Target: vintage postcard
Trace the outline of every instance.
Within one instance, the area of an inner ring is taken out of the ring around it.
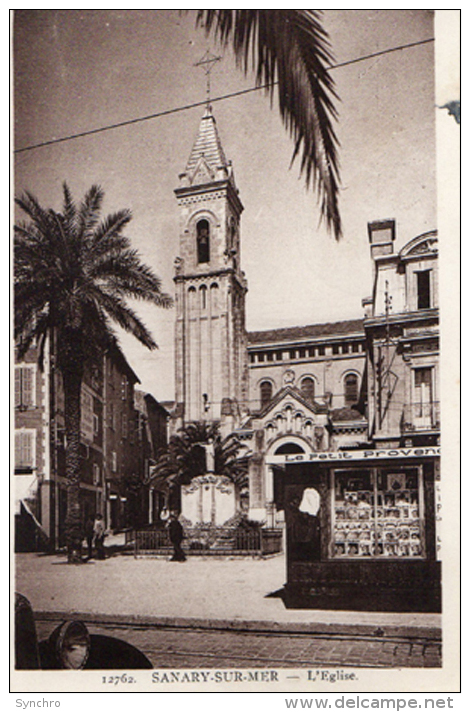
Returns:
[[[14,466],[11,473],[13,625],[11,687],[24,709],[38,692],[49,706],[60,706],[60,693],[288,693],[287,707],[307,699],[329,707],[380,706],[381,694],[390,692],[395,707],[420,707],[423,692],[439,707],[454,707],[460,689],[458,401],[460,10],[19,10],[11,13],[14,205]]]

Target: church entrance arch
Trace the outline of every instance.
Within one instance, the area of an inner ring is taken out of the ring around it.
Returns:
[[[284,479],[285,475],[284,470],[273,465],[265,464],[266,519],[268,527],[274,527],[283,526],[284,522],[284,489],[285,483]],[[300,436],[290,434],[279,438],[270,444],[266,452],[266,457],[273,455],[300,454],[313,452],[310,444]]]
[[[305,451],[299,444],[295,443],[288,442],[280,446],[276,449],[274,453],[275,455],[288,454],[295,454],[304,453]]]

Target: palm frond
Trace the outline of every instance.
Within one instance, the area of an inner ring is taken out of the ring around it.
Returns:
[[[40,366],[42,366],[43,350],[43,346],[44,340],[48,333],[50,325],[49,313],[45,310],[42,314],[34,315],[34,319],[30,313],[27,318],[19,324],[15,323],[14,331],[17,351],[17,355],[18,359],[22,359],[31,347],[34,341],[38,340],[40,346],[39,351],[39,360]]]
[[[30,219],[15,224],[14,255],[15,334],[28,344],[32,344],[31,325],[35,317],[41,317],[39,324],[46,325],[43,317],[47,313],[47,329],[56,329],[61,341],[72,340],[71,349],[63,348],[64,358],[73,352],[74,343],[84,356],[92,358],[116,339],[112,326],[113,321],[132,334],[149,349],[157,348],[154,339],[139,317],[125,302],[128,297],[144,300],[166,308],[172,305],[172,298],[163,292],[161,282],[151,269],[142,263],[137,252],[131,248],[130,240],[121,233],[131,219],[130,210],[121,210],[103,219],[99,216],[104,194],[99,186],[92,186],[77,209],[68,186],[63,183],[63,213],[44,209],[33,195],[27,191],[15,201]]]
[[[116,252],[112,249],[109,254],[101,256],[90,266],[90,274],[94,279],[103,280],[118,294],[153,303],[162,308],[169,308],[174,304],[171,296],[163,292],[161,280],[154,274],[153,270],[141,262],[137,252],[133,250],[129,250]]]
[[[93,185],[86,194],[79,208],[78,215],[78,233],[81,239],[86,239],[90,237],[99,221],[100,211],[104,196],[104,192],[99,185]]]
[[[338,240],[342,232],[338,203],[339,181],[338,143],[333,125],[338,115],[334,103],[338,98],[334,89],[334,83],[328,70],[333,62],[327,35],[321,25],[319,11],[311,10],[198,10],[196,23],[225,46],[231,43],[237,63],[246,74],[253,66],[257,85],[266,87],[266,91],[272,99],[276,82],[278,86],[279,111],[283,122],[294,142],[293,161],[299,156],[301,172],[305,175],[307,186],[312,186],[317,193],[323,218]]]
[[[122,239],[127,241],[127,248],[130,244],[129,238],[123,238],[121,232],[125,226],[129,223],[132,218],[132,214],[130,210],[124,209],[108,216],[99,224],[94,234],[94,240],[93,249],[99,247],[104,240],[114,237],[119,237]]]
[[[95,302],[97,308],[104,310],[111,318],[115,322],[126,332],[130,333],[144,345],[151,350],[158,347],[149,331],[137,315],[120,297],[115,294],[106,293],[103,289],[88,286],[87,293],[87,297]]]
[[[65,230],[70,233],[76,230],[77,214],[77,209],[73,200],[72,195],[68,186],[64,180],[63,187],[63,193],[64,197],[63,202],[63,214],[65,225]]]

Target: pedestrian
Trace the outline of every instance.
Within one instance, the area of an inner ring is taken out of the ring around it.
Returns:
[[[87,519],[85,525],[85,536],[87,544],[88,553],[87,560],[91,560],[93,553],[94,526],[95,516],[92,514],[90,514]]]
[[[97,559],[104,559],[105,557],[104,543],[105,533],[105,529],[102,515],[98,513],[95,518],[93,527],[94,535],[94,542],[96,550],[96,555]]]
[[[178,519],[178,512],[171,512],[168,527],[170,540],[173,546],[174,552],[171,561],[183,562],[187,560],[181,545],[184,536],[184,531],[182,526]]]

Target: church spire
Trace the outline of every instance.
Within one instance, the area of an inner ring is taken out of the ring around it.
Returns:
[[[226,158],[219,135],[215,118],[212,113],[212,107],[208,105],[200,122],[198,134],[194,143],[184,172],[180,175],[181,185],[191,186],[209,183],[230,178],[232,173],[231,162]]]

